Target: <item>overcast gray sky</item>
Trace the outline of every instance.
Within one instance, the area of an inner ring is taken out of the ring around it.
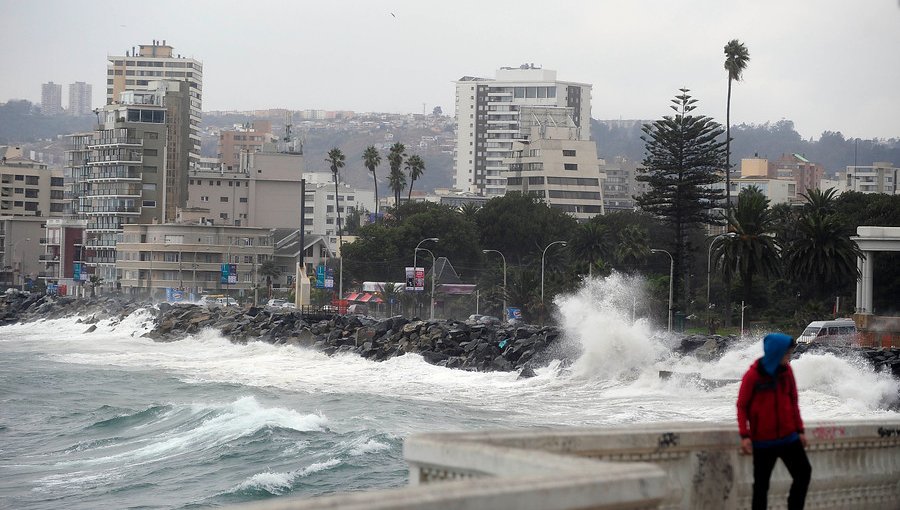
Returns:
[[[68,83],[81,80],[93,84],[95,106],[104,101],[106,55],[120,55],[133,46],[164,38],[179,53],[199,59],[204,63],[204,110],[284,108],[397,112],[418,112],[438,105],[452,115],[455,95],[452,81],[466,74],[492,78],[496,68],[529,62],[557,71],[559,79],[593,84],[593,118],[653,119],[669,113],[667,106],[679,87],[687,86],[700,101],[699,111],[724,123],[726,95],[723,45],[734,37],[746,44],[752,57],[743,79],[733,90],[733,123],[793,120],[802,136],[818,138],[823,130],[841,131],[846,137],[900,137],[900,0],[672,0],[532,1],[459,0],[439,2],[420,0],[306,2],[155,0],[151,2],[111,1],[0,0],[4,21],[0,36],[2,67],[0,101],[18,97],[39,102],[41,82],[63,83],[65,104]]]

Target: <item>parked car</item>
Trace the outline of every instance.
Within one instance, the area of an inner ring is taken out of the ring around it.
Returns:
[[[239,306],[238,302],[234,298],[228,297],[220,297],[215,300],[215,304],[222,306]]]
[[[843,346],[858,345],[858,332],[855,323],[852,319],[835,319],[837,320],[819,321],[814,321],[809,324],[798,338],[798,343],[803,343],[808,344],[813,343],[838,346]]]
[[[296,307],[295,303],[291,302],[284,302],[281,306],[281,308],[284,308],[295,309]]]
[[[284,299],[279,299],[275,298],[277,299],[272,299],[268,300],[267,305],[267,306],[272,307],[283,307],[285,303],[287,303],[288,302]]]
[[[468,322],[472,322],[484,324],[500,324],[501,320],[499,318],[492,316],[477,314],[473,314],[468,317]]]

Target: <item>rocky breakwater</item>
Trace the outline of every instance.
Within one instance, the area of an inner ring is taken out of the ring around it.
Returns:
[[[144,300],[136,300],[126,296],[115,294],[106,295],[90,298],[59,297],[44,294],[21,292],[12,289],[0,295],[0,324],[4,324],[20,322],[28,322],[40,319],[57,319],[75,316],[80,316],[79,321],[83,323],[93,323],[103,319],[121,320],[140,308],[148,306]]]
[[[359,315],[335,316],[327,320],[309,321],[300,312],[253,307],[245,310],[234,307],[210,307],[191,305],[173,305],[162,303],[158,308],[155,328],[144,335],[158,341],[176,341],[205,328],[213,328],[233,342],[262,341],[277,345],[294,345],[317,349],[328,355],[350,352],[375,361],[381,361],[409,353],[419,354],[429,363],[450,368],[478,371],[519,371],[524,378],[533,375],[533,365],[546,361],[547,350],[558,342],[560,332],[554,327],[541,327],[529,325],[486,324],[448,320],[427,320],[409,319],[399,316],[383,319],[375,319]]]

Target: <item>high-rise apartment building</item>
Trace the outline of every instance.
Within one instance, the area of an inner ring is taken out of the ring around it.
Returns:
[[[62,100],[62,84],[56,84],[51,81],[42,85],[41,104],[41,113],[44,115],[57,115],[63,112],[61,100]]]
[[[12,157],[8,158],[4,156],[0,161],[0,216],[63,216],[65,207],[63,171],[57,169],[49,169],[46,164],[20,157]]]
[[[536,195],[552,207],[563,211],[582,222],[605,212],[602,182],[606,177],[600,170],[601,161],[597,158],[597,148],[594,141],[579,139],[579,130],[572,119],[570,108],[523,106],[519,108],[520,117],[521,139],[512,145],[513,157],[503,161],[508,165],[506,182],[507,190]]]
[[[900,176],[900,168],[896,167],[891,162],[875,162],[871,165],[865,166],[847,166],[844,178],[844,184],[848,190],[864,193],[882,193],[890,195],[897,194],[898,190],[897,181]]]
[[[506,188],[506,172],[509,166],[503,160],[513,156],[512,147],[514,142],[527,139],[528,133],[520,130],[520,106],[538,106],[565,109],[577,129],[577,140],[590,140],[591,86],[587,84],[557,81],[555,71],[537,68],[531,63],[516,68],[500,68],[493,79],[465,76],[456,81],[456,112],[457,130],[455,160],[455,189],[472,192],[491,197],[504,195]]]
[[[774,178],[794,180],[797,194],[806,194],[810,190],[820,188],[820,182],[824,177],[824,166],[810,161],[800,154],[783,154],[780,158],[774,162]]]
[[[85,233],[83,261],[92,273],[102,277],[107,282],[117,281],[115,265],[117,236],[125,225],[158,223],[163,221],[166,207],[166,190],[167,110],[163,104],[109,104],[101,114],[101,126],[94,132],[71,135],[71,145],[67,151],[66,182],[70,217],[87,220]]]
[[[153,91],[158,87],[153,83],[163,81],[170,82],[175,81],[186,82],[186,88],[181,91],[187,95],[190,105],[190,111],[188,119],[190,125],[188,153],[189,168],[193,168],[199,163],[200,153],[200,137],[199,132],[202,110],[202,81],[203,67],[201,62],[173,53],[173,47],[166,44],[166,40],[160,41],[153,40],[151,45],[142,45],[125,52],[124,56],[108,56],[106,98],[107,104],[115,104],[119,102],[121,93],[128,91],[142,92]]]
[[[69,94],[68,113],[73,116],[86,115],[92,113],[92,85],[84,82],[76,82],[69,85]]]

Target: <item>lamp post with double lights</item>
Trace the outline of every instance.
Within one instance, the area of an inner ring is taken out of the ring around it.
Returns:
[[[507,313],[507,265],[505,257],[500,251],[491,249],[486,249],[482,250],[485,254],[490,252],[499,254],[501,256],[503,263],[503,313],[504,321]]]
[[[561,240],[552,242],[545,247],[542,253],[541,264],[541,303],[543,307],[544,301],[544,290],[545,258],[546,253],[549,248],[554,245],[559,244],[563,246],[567,246],[567,242]]]
[[[429,250],[425,248],[418,248],[417,246],[416,251],[424,251],[428,252],[431,256],[433,261],[432,270],[433,275],[432,276],[431,294],[430,303],[430,320],[434,320],[434,294],[435,290],[436,270],[436,259],[433,253]]]
[[[440,238],[434,237],[430,237],[422,240],[418,243],[414,249],[413,275],[414,282],[415,284],[415,276],[417,264],[417,253],[420,249],[421,244],[431,241],[432,242],[438,242]],[[419,301],[420,300],[416,299],[416,311],[418,314],[418,309]]]
[[[668,255],[670,259],[670,278],[669,293],[668,316],[668,332],[671,333],[673,324],[673,295],[674,273],[674,259],[671,253],[665,250],[659,249],[651,249],[651,253],[664,253]]]

